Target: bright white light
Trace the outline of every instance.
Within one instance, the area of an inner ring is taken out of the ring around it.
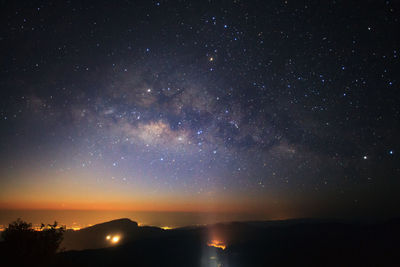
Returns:
[[[110,240],[111,238],[110,234],[109,236],[108,234],[106,237],[106,240]]]

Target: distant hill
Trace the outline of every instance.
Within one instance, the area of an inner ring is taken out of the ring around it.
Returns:
[[[163,229],[155,227],[139,227],[137,223],[129,219],[123,218],[91,226],[77,231],[69,230],[65,232],[63,241],[60,247],[66,250],[77,250],[103,248],[123,244],[129,242],[146,238],[150,238],[163,232]]]

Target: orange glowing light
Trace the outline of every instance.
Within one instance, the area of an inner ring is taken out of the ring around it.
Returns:
[[[111,238],[110,234],[109,236],[108,234],[106,237],[106,240],[110,240]]]
[[[210,246],[223,249],[224,251],[226,247],[226,245],[221,241],[217,240],[213,240],[209,242],[208,241],[207,245]]]
[[[116,235],[118,236],[114,236],[111,240],[111,242],[115,244],[116,242],[117,244],[120,240],[120,236]]]

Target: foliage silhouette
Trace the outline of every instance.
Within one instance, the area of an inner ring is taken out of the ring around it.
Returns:
[[[44,265],[51,262],[59,249],[60,244],[63,238],[63,234],[65,230],[65,227],[58,227],[57,221],[52,224],[48,224],[46,225],[42,223],[40,228],[37,232],[32,228],[32,224],[24,221],[19,218],[17,220],[9,224],[8,228],[6,228],[2,234],[4,241],[2,245],[2,259],[14,265]]]

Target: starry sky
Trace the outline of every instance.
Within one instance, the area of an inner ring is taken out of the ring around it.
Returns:
[[[400,163],[400,135],[399,1],[211,1],[1,1],[0,66],[0,209],[64,209],[243,212],[262,214],[269,218],[366,216],[370,217],[399,216]]]

